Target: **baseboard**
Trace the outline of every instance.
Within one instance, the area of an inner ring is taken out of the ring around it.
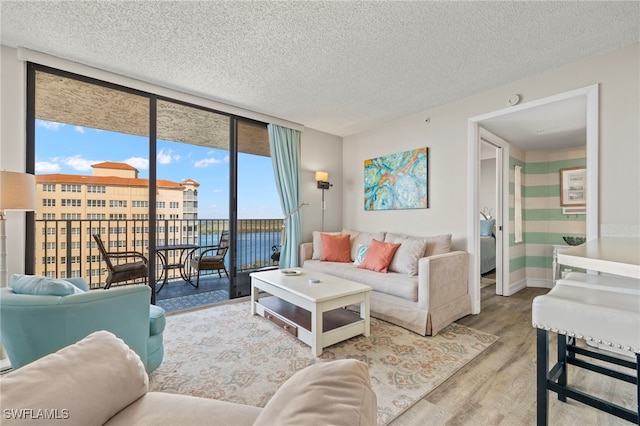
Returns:
[[[523,279],[514,283],[510,283],[506,286],[504,286],[503,291],[503,295],[506,296],[510,296],[527,287],[526,283],[527,282]]]
[[[536,279],[528,278],[530,279],[526,279],[526,287],[545,288],[549,288],[550,290],[553,286],[553,282],[551,280],[543,279]]]

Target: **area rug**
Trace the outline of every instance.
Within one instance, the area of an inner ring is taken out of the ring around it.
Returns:
[[[361,360],[369,366],[373,388],[378,398],[378,425],[387,424],[422,398],[496,341],[498,337],[454,323],[432,337],[424,337],[372,317],[370,337],[359,336],[326,348],[320,357],[313,356],[309,347],[262,317],[251,315],[249,302],[244,301],[168,316],[164,334],[165,354],[162,365],[150,375],[150,390],[192,395],[263,407],[280,386],[297,371],[316,363],[349,358]]]
[[[167,312],[173,312],[211,304],[229,300],[228,294],[228,290],[215,290],[211,291],[207,291],[200,293],[174,297],[163,299],[157,299],[156,304],[161,307]]]

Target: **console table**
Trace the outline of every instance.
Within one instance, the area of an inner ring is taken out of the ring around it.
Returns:
[[[581,245],[560,251],[557,255],[559,264],[617,275],[640,279],[640,238],[624,237],[603,237],[589,241]]]

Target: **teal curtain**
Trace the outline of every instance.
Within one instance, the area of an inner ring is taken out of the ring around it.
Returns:
[[[276,186],[280,197],[282,210],[285,216],[283,246],[281,252],[279,264],[280,268],[298,267],[298,252],[301,241],[301,216],[299,208],[300,204],[300,182],[299,173],[300,151],[300,132],[295,130],[272,124],[268,124],[269,141]]]

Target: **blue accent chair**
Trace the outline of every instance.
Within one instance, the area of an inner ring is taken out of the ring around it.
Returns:
[[[147,372],[151,372],[161,364],[164,352],[162,335],[165,325],[165,311],[161,308],[150,304],[151,290],[148,286],[138,285],[115,288],[107,290],[89,290],[87,283],[81,278],[65,279],[82,291],[63,296],[20,294],[15,293],[10,287],[0,289],[0,338],[14,370],[51,353],[77,342],[95,331],[106,330],[120,338],[135,352],[140,356]],[[91,363],[90,359],[82,361]]]

